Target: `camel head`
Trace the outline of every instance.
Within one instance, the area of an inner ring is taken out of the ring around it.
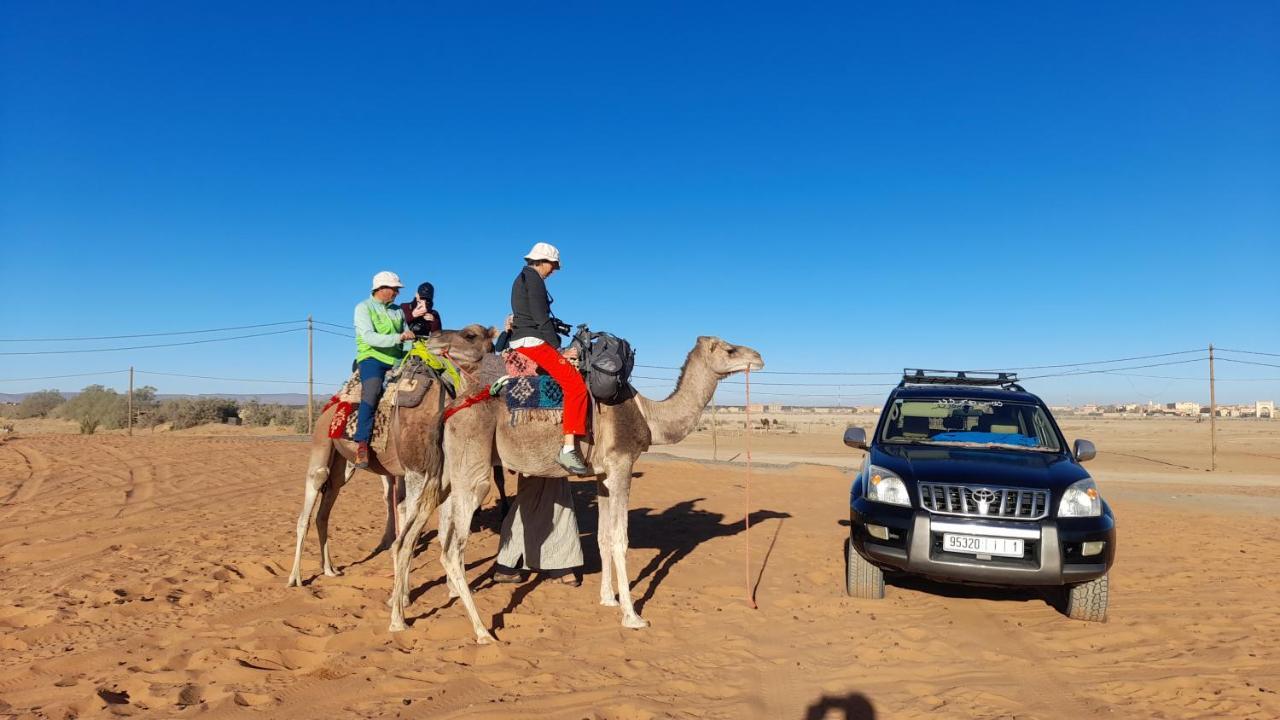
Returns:
[[[454,361],[464,365],[474,365],[479,363],[483,357],[493,351],[493,341],[499,334],[497,328],[475,324],[471,324],[457,330],[444,330],[428,339],[428,349],[435,354],[446,353]]]
[[[731,344],[717,337],[709,336],[700,336],[692,354],[702,360],[715,373],[722,378],[731,374],[748,370],[758,371],[764,368],[764,362],[760,354],[750,347]]]

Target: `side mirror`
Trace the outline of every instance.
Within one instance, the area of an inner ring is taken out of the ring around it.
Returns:
[[[1094,445],[1091,441],[1083,439],[1076,439],[1072,448],[1076,461],[1082,463],[1096,458],[1096,449]]]
[[[859,449],[864,451],[868,449],[866,433],[864,428],[851,426],[846,428],[843,438],[844,444],[851,448]]]

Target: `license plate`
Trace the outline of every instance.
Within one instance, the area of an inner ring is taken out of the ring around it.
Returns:
[[[1024,540],[1015,538],[1003,538],[943,533],[943,549],[949,552],[1007,557],[1024,557]]]

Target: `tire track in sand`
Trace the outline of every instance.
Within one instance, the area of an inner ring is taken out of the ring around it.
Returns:
[[[4,512],[0,514],[0,518],[7,518],[18,512],[20,505],[28,502],[38,494],[44,482],[50,474],[50,465],[48,459],[40,452],[28,446],[24,449],[20,444],[10,442],[5,445],[5,449],[9,450],[20,456],[25,466],[27,475],[0,505],[4,507]]]

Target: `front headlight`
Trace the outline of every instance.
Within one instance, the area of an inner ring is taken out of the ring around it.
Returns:
[[[867,469],[866,498],[872,501],[895,505],[907,506],[911,505],[906,487],[902,480],[890,471],[871,464]]]
[[[1058,517],[1095,517],[1100,516],[1102,509],[1102,501],[1096,485],[1093,479],[1087,478],[1076,482],[1067,489],[1062,498],[1058,510]]]

